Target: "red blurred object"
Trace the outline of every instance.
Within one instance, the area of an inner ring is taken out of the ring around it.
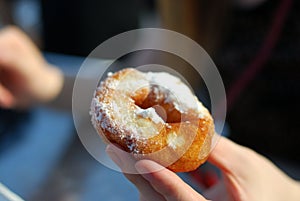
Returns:
[[[194,171],[193,171],[189,173],[189,174],[198,185],[202,188],[209,188],[213,186],[217,183],[218,183],[219,179],[218,175],[217,174],[214,170],[210,169],[207,169],[203,170],[199,169]]]

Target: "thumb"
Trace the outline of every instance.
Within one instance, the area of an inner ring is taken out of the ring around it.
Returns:
[[[213,150],[210,155],[208,160],[214,165],[220,169],[223,173],[224,178],[224,184],[229,194],[228,196],[233,198],[233,200],[241,200],[247,194],[245,190],[245,186],[251,187],[252,182],[249,182],[249,176],[251,181],[254,180],[252,176],[258,174],[256,166],[257,166],[257,155],[252,151],[248,148],[239,145],[223,137],[221,137],[218,143]]]
[[[247,156],[248,148],[242,146],[237,144],[226,138],[221,136],[221,137],[217,144],[211,153],[208,159],[211,163],[220,169],[226,174],[237,174],[243,170],[247,161],[245,156]]]

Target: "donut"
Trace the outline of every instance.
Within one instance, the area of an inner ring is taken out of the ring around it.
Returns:
[[[213,120],[209,112],[186,85],[177,77],[166,72],[142,72],[132,68],[126,68],[114,73],[109,73],[106,79],[100,82],[95,92],[92,100],[90,113],[93,125],[98,133],[103,138],[106,143],[112,143],[116,144],[125,151],[131,153],[137,159],[151,159],[163,165],[174,172],[188,172],[196,169],[205,162],[208,157],[211,148],[212,138],[214,131],[214,125]]]

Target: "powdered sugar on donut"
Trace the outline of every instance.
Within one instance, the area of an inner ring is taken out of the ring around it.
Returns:
[[[168,73],[162,72],[147,72],[146,76],[151,85],[157,85],[160,91],[162,91],[166,94],[167,94],[165,101],[166,103],[170,103],[174,104],[175,108],[179,111],[183,113],[188,111],[192,109],[193,110],[198,111],[197,99],[193,94],[189,88],[178,78]]]
[[[134,98],[138,97],[142,97],[146,98],[150,92],[155,94],[155,98],[171,105],[181,113],[187,113],[191,111],[196,113],[200,119],[205,118],[209,113],[197,99],[190,90],[179,78],[164,72],[151,72],[143,73],[133,69],[128,69],[115,74],[109,73],[107,78],[97,89],[92,100],[90,113],[92,122],[98,132],[108,133],[114,139],[118,138],[124,142],[130,152],[139,153],[136,141],[143,141],[160,134],[161,129],[166,128],[171,129],[170,125],[162,119],[153,107],[143,109],[137,105]],[[181,145],[183,140],[179,140],[174,141],[172,134],[167,139],[170,147],[174,148]]]
[[[153,125],[156,124],[164,124],[163,120],[158,115],[153,108],[144,110],[135,105],[135,101],[130,96],[141,87],[149,87],[149,83],[142,72],[132,71],[132,73],[127,73],[123,79],[117,79],[110,75],[104,83],[103,81],[97,89],[91,104],[91,108],[92,122],[96,129],[99,125],[103,131],[107,131],[113,134],[121,136],[119,138],[137,139],[148,138],[155,135],[160,131]],[[153,124],[147,124],[149,120],[146,121],[147,118],[151,120]]]
[[[136,114],[143,117],[144,118],[148,118],[152,120],[153,122],[157,124],[158,123],[164,123],[163,119],[156,113],[155,109],[151,107],[146,109],[142,109],[138,107],[136,111]]]

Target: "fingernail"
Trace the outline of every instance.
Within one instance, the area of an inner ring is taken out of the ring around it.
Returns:
[[[164,167],[160,165],[153,161],[149,160],[140,160],[142,161],[138,161],[135,165],[135,167],[140,174],[146,174],[156,172],[161,170],[165,168]]]

